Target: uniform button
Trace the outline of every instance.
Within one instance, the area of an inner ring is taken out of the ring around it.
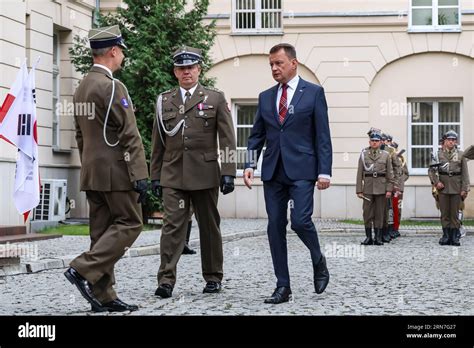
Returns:
[[[189,116],[185,115],[184,118],[187,119],[188,117]]]
[[[189,138],[187,136],[183,139],[188,140]]]
[[[188,149],[189,148],[185,147],[184,150],[187,151]]]
[[[281,129],[281,132],[283,132],[283,129]]]
[[[189,128],[189,126],[185,125],[185,128]]]

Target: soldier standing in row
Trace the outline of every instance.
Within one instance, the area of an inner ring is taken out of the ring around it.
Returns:
[[[398,194],[394,195],[392,199],[393,213],[394,211],[393,218],[394,222],[391,237],[394,239],[400,237],[399,228],[401,220],[402,214],[403,199],[403,195],[405,183],[409,178],[409,173],[406,158],[402,155],[406,150],[402,150],[396,153],[401,163],[401,172],[398,184],[399,184],[399,190]],[[398,144],[392,141],[391,146],[396,150],[398,150]]]
[[[435,186],[439,194],[439,205],[441,213],[441,222],[443,231],[443,235],[439,242],[440,245],[449,245],[460,246],[460,220],[458,214],[461,204],[466,198],[470,189],[470,183],[467,162],[463,151],[457,149],[456,145],[458,136],[455,131],[451,130],[444,134],[445,142],[445,148],[438,153],[438,164],[435,166],[431,166],[428,172],[431,181]]]
[[[398,196],[400,193],[401,167],[401,161],[397,155],[396,150],[392,145],[393,137],[388,134],[382,134],[382,139],[381,150],[387,151],[389,153],[392,164],[394,179],[393,177],[394,182],[392,194],[390,198],[387,198],[387,201],[385,205],[385,210],[383,226],[382,231],[382,239],[384,243],[389,243],[394,236],[393,233],[393,227],[395,218],[393,202],[393,198]]]
[[[371,131],[370,136],[369,147],[364,149],[359,160],[356,184],[356,190],[357,196],[363,200],[363,215],[366,234],[366,239],[361,243],[364,245],[383,245],[382,236],[382,231],[384,219],[386,201],[392,196],[393,186],[393,176],[392,161],[388,152],[380,149],[382,138],[381,134],[375,131]],[[374,230],[375,238],[372,237],[372,223]]]
[[[221,291],[221,281],[223,277],[223,255],[219,213],[217,209],[219,185],[223,194],[228,194],[234,190],[234,179],[236,175],[236,162],[223,158],[219,168],[218,141],[221,152],[228,153],[236,153],[236,143],[232,117],[223,93],[215,89],[199,85],[199,76],[201,72],[201,50],[185,46],[176,51],[173,56],[175,74],[180,86],[160,94],[157,101],[157,113],[153,130],[151,168],[152,189],[156,195],[163,195],[164,214],[160,248],[161,262],[158,273],[158,286],[155,295],[165,298],[171,297],[175,285],[177,264],[185,246],[190,214],[191,202],[199,226],[202,270],[206,284],[203,293],[215,293]]]

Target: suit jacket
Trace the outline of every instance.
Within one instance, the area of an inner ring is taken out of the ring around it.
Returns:
[[[289,106],[284,122],[280,125],[278,112],[276,106],[276,101],[279,84],[263,92],[259,96],[258,108],[251,134],[249,138],[247,151],[248,157],[246,168],[255,168],[265,142],[267,147],[263,157],[262,172],[261,180],[266,181],[271,180],[280,157],[281,157],[287,176],[292,180],[317,180],[319,174],[332,175],[332,148],[327,109],[327,105],[324,90],[321,86],[315,85],[300,78],[299,82]]]
[[[395,180],[393,172],[391,155],[386,151],[378,149],[374,155],[370,148],[366,148],[362,152],[361,156],[359,160],[356,183],[356,193],[361,193],[373,195],[380,195],[393,190]],[[369,168],[372,167],[369,171],[365,167]],[[378,173],[375,177],[373,173]],[[365,174],[369,174],[371,176],[366,176]]]
[[[152,140],[151,175],[152,180],[160,180],[161,186],[184,190],[199,190],[219,187],[221,175],[236,176],[236,166],[235,155],[233,158],[228,156],[221,158],[221,168],[218,161],[219,156],[218,151],[219,146],[222,154],[229,155],[235,153],[236,147],[235,133],[231,114],[228,108],[224,94],[216,89],[204,87],[199,84],[183,111],[183,103],[179,87],[162,93],[162,108],[163,122],[168,131],[173,129],[181,120],[185,119],[184,134],[181,127],[176,135],[172,136],[165,135],[155,117]],[[161,141],[159,131],[163,137],[165,145]]]
[[[444,188],[438,192],[444,194],[460,194],[462,190],[468,192],[470,189],[470,180],[468,170],[467,161],[463,151],[455,149],[454,149],[451,155],[447,149],[438,152],[439,167],[431,167],[428,172],[431,182],[435,185],[439,182],[443,182]],[[460,174],[450,176],[449,173]],[[448,173],[448,175],[443,175],[443,173]]]
[[[107,127],[107,140],[111,143],[119,142],[117,146],[111,147],[106,144],[103,135],[103,129],[105,117],[112,92],[112,79],[106,71],[99,67],[92,67],[89,73],[81,82],[74,95],[73,100],[75,107],[74,115],[77,141],[82,166],[81,171],[80,186],[81,190],[106,191],[124,191],[133,189],[133,181],[148,178],[148,172],[142,140],[138,130],[132,105],[125,87],[122,83],[116,80],[114,97],[109,115]],[[94,116],[85,114],[82,110],[87,110],[82,103],[93,105],[95,112]]]

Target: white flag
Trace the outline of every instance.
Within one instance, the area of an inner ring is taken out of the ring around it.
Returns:
[[[10,90],[5,99],[2,106],[0,108],[0,139],[4,139],[12,144],[12,141],[3,136],[2,133],[3,132],[2,127],[4,126],[2,123],[13,104],[22,90],[23,87],[26,83],[28,77],[28,73],[26,63],[26,59],[21,66],[19,71],[13,84],[10,89]]]
[[[20,213],[24,215],[25,222],[30,211],[38,205],[40,200],[40,187],[38,165],[38,155],[36,111],[35,88],[35,70],[37,62],[30,72],[27,79],[22,81],[23,83],[20,89],[0,126],[0,132],[5,138],[18,147],[18,153],[15,177],[15,184],[13,197],[15,206]]]

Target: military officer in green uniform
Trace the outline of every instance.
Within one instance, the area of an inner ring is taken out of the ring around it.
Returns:
[[[82,81],[74,94],[76,137],[81,163],[80,189],[85,192],[89,206],[91,248],[73,260],[65,275],[70,282],[77,286],[83,296],[91,303],[93,311],[118,311],[137,310],[138,306],[125,304],[120,300],[112,287],[115,283],[114,266],[136,239],[142,230],[142,212],[140,204],[146,197],[148,172],[142,140],[137,127],[132,102],[125,86],[113,77],[113,72],[119,70],[124,57],[123,51],[126,47],[124,43],[118,26],[93,29],[88,33],[94,64],[90,71]],[[82,114],[80,110],[90,110],[94,110],[94,114]],[[79,107],[88,104],[93,107]]]
[[[382,138],[381,134],[376,131],[371,131],[369,144],[370,146],[362,150],[358,166],[356,185],[356,190],[357,196],[363,200],[363,215],[366,234],[366,239],[361,243],[364,245],[383,245],[382,236],[382,231],[384,219],[386,200],[392,196],[394,178],[390,154],[386,151],[380,149]],[[372,224],[374,229],[375,238],[372,237]]]
[[[175,75],[179,83],[178,87],[160,94],[157,101],[155,123],[153,129],[151,168],[152,188],[155,193],[163,196],[164,214],[160,248],[161,262],[158,273],[158,286],[155,295],[165,298],[170,297],[176,281],[176,268],[185,244],[191,202],[199,226],[202,270],[206,285],[203,292],[208,293],[220,292],[223,273],[223,255],[219,213],[217,209],[219,186],[223,195],[234,191],[234,179],[236,175],[236,162],[222,157],[219,167],[218,143],[221,153],[235,153],[236,143],[232,117],[223,93],[215,89],[202,86],[199,82],[201,55],[201,50],[185,46],[177,50],[173,55]]]
[[[455,131],[451,130],[444,134],[445,140],[445,145],[443,150],[439,151],[437,158],[439,163],[435,166],[431,166],[428,172],[431,181],[435,186],[438,192],[439,205],[441,213],[441,222],[443,231],[443,235],[439,242],[442,245],[449,245],[460,246],[460,221],[458,216],[458,212],[461,204],[466,198],[470,189],[470,182],[466,158],[463,151],[457,149],[456,145],[458,136]]]

